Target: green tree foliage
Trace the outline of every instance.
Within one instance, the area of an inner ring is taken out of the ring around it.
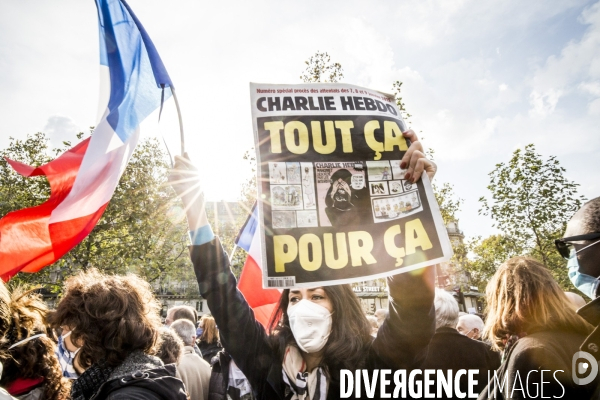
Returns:
[[[480,237],[476,238],[465,245],[465,250],[470,252],[470,257],[462,262],[462,270],[468,273],[471,279],[471,283],[476,286],[483,292],[487,284],[498,268],[503,262],[515,256],[522,255],[524,250],[519,243],[504,235],[493,235],[485,239]]]
[[[435,198],[438,203],[444,224],[448,227],[450,223],[458,223],[459,218],[458,217],[463,200],[455,194],[453,186],[449,183],[445,182],[440,186],[432,183]],[[469,261],[467,259],[469,248],[467,244],[454,238],[451,242],[453,251],[453,255],[450,261],[452,273],[459,273],[464,270],[464,265]]]
[[[20,273],[13,279],[16,283],[41,284],[54,291],[59,291],[62,280],[78,271],[94,267],[105,272],[122,274],[132,272],[143,276],[159,290],[173,282],[195,282],[187,249],[187,229],[181,204],[167,183],[168,161],[157,139],[146,139],[138,145],[103,216],[90,234],[78,245],[54,264],[35,274]],[[49,187],[45,177],[33,178],[21,178],[2,159],[0,166],[0,197],[2,216],[7,212],[43,203],[49,195]],[[29,164],[38,166],[52,159],[48,154],[48,138],[42,133],[38,133],[23,140],[12,140],[3,155]],[[54,149],[56,155],[72,146],[67,141],[62,149]],[[178,290],[197,290],[192,284]]]
[[[454,222],[458,221],[457,215],[464,200],[458,197],[457,197],[451,184],[446,182],[440,186],[435,184],[432,185],[435,197],[439,205],[443,220],[446,225],[450,222]]]
[[[48,146],[48,141],[43,133],[38,133],[34,135],[30,135],[24,140],[17,140],[13,138],[9,138],[9,146],[5,149],[0,151],[0,215],[4,215],[11,211],[22,208],[35,206],[44,202],[50,194],[50,189],[46,177],[36,177],[26,178],[14,172],[12,168],[5,159],[5,157],[17,161],[34,166],[39,166],[51,161],[50,150]]]
[[[306,67],[299,79],[306,83],[329,82],[333,83],[338,82],[343,78],[343,70],[341,64],[336,62],[336,63],[331,62],[330,56],[325,51],[324,53],[317,51],[317,52],[306,61],[305,60]]]
[[[565,170],[554,155],[545,160],[536,152],[534,144],[529,144],[523,149],[517,149],[508,163],[499,163],[490,174],[490,183],[487,187],[491,194],[491,198],[481,197],[481,214],[490,216],[495,221],[494,226],[498,228],[508,240],[514,242],[514,248],[543,262],[550,270],[561,285],[566,289],[572,287],[568,279],[564,260],[559,256],[554,247],[554,240],[561,237],[567,222],[583,203],[585,197],[577,195],[577,184],[567,179],[564,175]]]
[[[396,103],[399,110],[400,110],[401,116],[406,122],[408,125],[410,122],[411,114],[407,112],[405,104],[403,100],[401,89],[402,89],[403,82],[398,80],[393,82],[392,87],[393,93],[396,99]]]

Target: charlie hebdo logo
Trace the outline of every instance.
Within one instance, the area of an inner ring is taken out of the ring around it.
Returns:
[[[594,380],[598,374],[598,363],[594,357],[590,353],[583,351],[579,351],[573,356],[572,361],[572,377],[575,384],[580,385],[584,385],[588,384]],[[580,378],[580,376],[587,374],[589,369],[587,377]]]

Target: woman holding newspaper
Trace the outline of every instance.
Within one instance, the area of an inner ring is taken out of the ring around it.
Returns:
[[[258,399],[331,399],[340,397],[341,370],[363,370],[372,371],[377,369],[410,370],[417,367],[434,332],[435,327],[433,303],[433,269],[429,267],[415,272],[388,277],[389,295],[389,315],[379,330],[377,337],[372,339],[370,326],[350,285],[342,285],[284,290],[267,332],[256,322],[253,312],[236,286],[236,281],[229,267],[228,258],[218,238],[214,236],[206,216],[198,171],[184,158],[176,157],[175,167],[170,176],[171,184],[185,205],[192,242],[191,255],[201,294],[206,299],[219,328],[223,345],[249,380]],[[422,146],[414,132],[409,130],[403,134],[412,144],[401,160],[409,179],[415,183],[425,171],[432,179],[437,167],[424,156]],[[367,396],[363,388],[361,395]]]

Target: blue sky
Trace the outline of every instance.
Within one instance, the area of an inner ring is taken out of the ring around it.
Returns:
[[[412,117],[412,127],[425,138],[424,143],[434,149],[439,167],[438,182],[450,182],[465,203],[459,216],[461,227],[467,236],[492,234],[491,219],[477,215],[479,197],[487,194],[488,174],[498,162],[506,162],[514,150],[532,142],[543,156],[556,155],[567,171],[567,176],[581,185],[580,192],[589,198],[600,196],[600,185],[595,173],[600,164],[600,3],[582,0],[531,2],[512,0],[482,2],[474,0],[346,1],[243,1],[215,2],[184,0],[128,0],[130,4],[151,35],[177,87],[182,108],[189,154],[205,174],[205,190],[209,199],[236,199],[240,185],[250,174],[241,155],[253,146],[248,87],[248,82],[297,83],[306,59],[317,51],[325,51],[344,67],[345,82],[390,92],[393,80],[404,81],[404,101]],[[96,124],[98,93],[98,45],[96,12],[93,0],[55,0],[51,2],[0,0],[0,103],[3,123],[0,146],[6,146],[9,136],[21,138],[38,131],[49,132],[56,143],[74,138],[74,133]],[[143,126],[147,135],[163,135],[173,152],[180,148],[173,104],[169,104],[158,129],[154,118]]]

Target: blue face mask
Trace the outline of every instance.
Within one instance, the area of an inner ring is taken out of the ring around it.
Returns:
[[[72,332],[68,332],[65,336],[59,336],[57,345],[58,349],[56,354],[60,365],[63,372],[63,377],[70,379],[76,379],[80,376],[75,370],[73,364],[76,354],[80,351],[79,347],[76,351],[72,352],[67,349],[64,343],[64,339],[69,336]]]
[[[598,287],[600,283],[600,278],[595,278],[589,275],[581,273],[579,271],[580,265],[579,267],[578,259],[576,255],[573,250],[572,256],[568,261],[567,265],[568,269],[568,275],[571,281],[575,287],[592,300],[596,298],[596,292]]]
[[[197,328],[196,333],[197,338],[201,338],[199,337],[201,336],[203,332],[203,328]]]

